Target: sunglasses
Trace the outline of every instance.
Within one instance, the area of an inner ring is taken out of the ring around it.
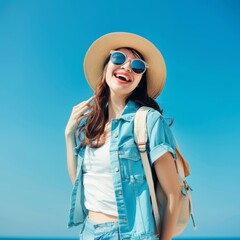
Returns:
[[[130,68],[131,66],[132,71],[138,74],[143,74],[146,70],[148,67],[147,63],[140,59],[132,59],[130,63]],[[127,59],[127,57],[124,53],[120,51],[116,51],[112,50],[113,51],[110,51],[111,56],[110,58],[112,63],[116,65],[121,65],[125,63]]]

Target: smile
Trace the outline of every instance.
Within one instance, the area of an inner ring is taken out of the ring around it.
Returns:
[[[132,81],[128,75],[126,74],[119,73],[115,73],[114,76],[122,81],[129,82],[131,82]]]

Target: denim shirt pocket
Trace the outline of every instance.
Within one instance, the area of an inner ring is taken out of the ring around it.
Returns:
[[[135,146],[131,146],[129,147],[125,147],[119,150],[119,156],[121,172],[122,181],[137,182],[142,183],[145,179],[144,169],[143,169],[141,157],[137,147]]]

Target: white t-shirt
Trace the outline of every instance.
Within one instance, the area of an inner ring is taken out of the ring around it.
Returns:
[[[109,149],[110,145],[110,141],[106,141],[104,145],[98,148],[92,148],[86,147],[84,159],[83,164],[83,179],[85,199],[85,207],[89,210],[105,213],[111,215],[117,216],[117,210],[116,199],[115,197],[111,170]]]

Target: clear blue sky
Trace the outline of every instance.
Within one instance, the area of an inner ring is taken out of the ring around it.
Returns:
[[[198,229],[195,233],[189,225],[182,236],[240,236],[240,195],[239,178],[240,160],[239,156],[240,114],[240,2],[236,0],[168,1],[155,0],[107,1],[64,1],[50,0],[22,1],[0,0],[0,123],[1,129],[0,146],[0,236],[31,236],[78,237],[78,229],[67,229],[67,219],[70,202],[71,184],[67,174],[64,132],[72,107],[92,95],[92,91],[87,84],[83,73],[82,64],[85,53],[92,41],[106,33],[114,31],[127,31],[137,33],[151,40],[162,52],[165,58],[168,72],[166,85],[163,93],[157,100],[164,110],[165,116],[174,118],[175,122],[172,128],[186,157],[191,165],[192,176],[188,180],[193,189],[193,200]]]

